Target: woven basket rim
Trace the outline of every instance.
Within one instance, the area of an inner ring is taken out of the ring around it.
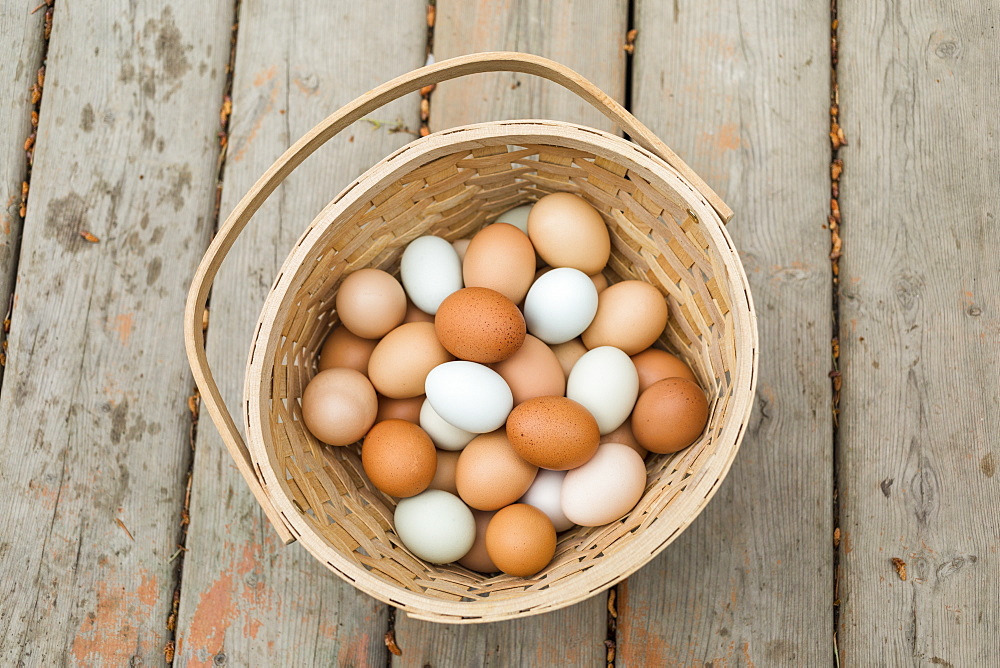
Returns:
[[[703,510],[729,471],[745,432],[756,386],[758,347],[756,317],[746,275],[728,232],[711,204],[671,166],[652,153],[620,137],[593,128],[561,121],[529,119],[480,123],[441,131],[408,143],[376,164],[347,186],[316,215],[285,260],[268,295],[256,327],[247,365],[243,405],[248,447],[263,488],[296,537],[310,553],[351,584],[379,600],[404,609],[411,618],[454,623],[490,622],[522,617],[568,606],[610,587],[638,570],[672,542]],[[736,364],[730,371],[733,395],[723,417],[716,450],[707,457],[671,508],[672,523],[657,519],[630,542],[630,548],[573,575],[572,582],[557,581],[546,589],[530,591],[531,605],[522,596],[497,600],[447,601],[392,585],[335,551],[295,507],[283,475],[271,463],[272,444],[264,402],[270,391],[272,369],[267,363],[274,358],[288,306],[287,301],[301,286],[303,264],[326,229],[349,216],[379,191],[411,171],[441,156],[488,145],[549,144],[594,152],[610,151],[625,165],[651,181],[669,187],[681,195],[704,226],[707,237],[720,254],[726,271],[725,282],[734,296],[744,292],[746,303],[732,302]]]

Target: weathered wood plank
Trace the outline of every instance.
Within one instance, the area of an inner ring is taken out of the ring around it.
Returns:
[[[839,481],[842,516],[840,655],[845,665],[990,665],[996,661],[1000,592],[1000,526],[995,519],[1000,497],[996,468],[1000,458],[1000,430],[994,418],[1000,405],[1000,264],[995,253],[1000,122],[994,108],[1000,89],[996,2],[930,3],[899,1],[892,3],[846,3],[841,8],[840,93],[842,120],[850,144],[840,151],[846,165],[841,192],[846,251],[841,261],[841,357],[843,384]],[[906,582],[897,575],[892,558],[906,562]]]
[[[133,665],[162,663],[174,585],[174,565],[169,562],[179,536],[185,477],[189,461],[187,396],[191,385],[179,323],[188,282],[210,234],[218,123],[232,6],[179,1],[164,7],[110,0],[102,3],[64,3],[55,13],[28,215],[25,225],[5,382],[0,400],[0,434],[4,435],[4,462],[0,472],[0,659],[4,665]],[[80,236],[85,229],[101,240],[90,244]]]
[[[595,83],[614,99],[623,101],[625,88],[625,54],[623,50],[628,14],[627,1],[589,2],[582,0],[519,0],[501,3],[484,0],[440,0],[437,5],[437,18],[434,36],[434,54],[438,60],[474,52],[502,50],[527,52],[551,58],[575,70]],[[522,74],[482,74],[460,81],[446,82],[438,87],[432,97],[430,129],[434,130],[492,120],[515,118],[544,118],[574,122],[614,132],[613,124],[590,105],[550,82]]]
[[[620,102],[624,96],[625,64],[622,48],[627,20],[627,3],[619,0],[606,3],[586,3],[578,1],[497,3],[438,0],[434,51],[438,60],[467,53],[494,50],[519,50],[553,58],[579,71]],[[449,626],[412,620],[400,614],[396,622],[396,638],[404,654],[393,662],[405,666],[512,665],[600,665],[606,656],[606,595],[599,595],[573,607],[529,619],[476,626]],[[567,120],[611,130],[610,123],[586,104],[551,84],[521,75],[479,75],[439,85],[431,100],[431,130],[495,119],[536,117]]]
[[[178,656],[182,665],[225,660],[231,665],[383,665],[387,607],[345,583],[297,544],[283,548],[237,471],[213,425],[204,419],[199,427],[194,469],[189,548],[184,569],[178,631]],[[224,217],[253,183],[287,147],[328,114],[379,83],[424,64],[426,38],[425,7],[422,0],[353,3],[337,11],[320,11],[310,2],[278,3],[246,0],[241,6],[230,138],[221,211]],[[213,289],[207,347],[221,390],[232,408],[240,405],[247,352],[259,310],[287,252],[316,213],[359,173],[414,137],[387,131],[397,120],[415,130],[419,125],[419,100],[411,96],[378,112],[374,119],[387,122],[379,130],[364,122],[337,138],[297,170],[262,209],[232,251]]]
[[[824,230],[829,198],[828,97],[829,10],[827,2],[694,3],[638,1],[636,18],[637,36],[633,86],[633,110],[721,194],[737,213],[729,227],[748,273],[758,314],[761,349],[757,405],[739,456],[719,492],[701,516],[674,544],[620,588],[619,665],[825,665],[832,655],[832,453],[829,368],[830,302],[829,233]]]

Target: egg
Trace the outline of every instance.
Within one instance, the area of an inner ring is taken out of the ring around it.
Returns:
[[[595,287],[599,294],[606,289],[609,285],[608,279],[601,273],[597,273],[590,276],[591,281],[594,283]]]
[[[456,472],[456,483],[460,498],[472,508],[480,510],[497,510],[514,502],[524,494],[530,486],[538,470],[536,466],[525,461],[513,449],[504,429],[499,429],[493,432],[477,436],[461,451]]]
[[[302,418],[308,430],[320,441],[336,446],[348,445],[362,438],[375,421],[378,406],[376,393],[368,379],[355,369],[335,368],[321,371],[309,381],[302,395]]]
[[[425,398],[423,395],[402,399],[393,399],[382,395],[378,395],[378,411],[376,417],[376,423],[388,419],[402,419],[418,425],[420,421],[420,410]]]
[[[431,563],[442,564],[456,561],[468,553],[474,543],[476,534],[476,522],[471,510],[456,496],[441,490],[428,490],[415,496],[403,499],[397,504],[393,518],[395,532],[406,547],[417,557]]]
[[[452,242],[452,245],[458,255],[460,260],[464,263],[466,253],[469,247],[471,239],[460,239]]]
[[[667,352],[654,348],[649,348],[639,353],[631,356],[639,377],[639,389],[640,393],[658,380],[673,377],[680,377],[697,383],[697,379],[689,367],[677,357]]]
[[[574,338],[568,341],[551,346],[551,348],[558,360],[566,378],[568,378],[572,369],[575,364],[588,350],[579,338]]]
[[[367,268],[352,272],[344,279],[336,293],[335,308],[343,326],[359,337],[369,339],[378,339],[402,323],[406,313],[406,295],[400,283],[391,275],[379,269]]]
[[[495,223],[504,223],[509,224],[517,228],[527,235],[528,229],[528,217],[533,204],[526,204],[511,209],[503,213],[496,219]]]
[[[556,470],[565,470],[577,467],[589,460],[598,447],[600,435],[597,422],[588,410],[576,401],[562,397],[549,396],[527,399],[512,410],[506,424],[506,433],[513,448],[523,459],[541,468]]]
[[[657,288],[643,281],[627,280],[611,286],[599,294],[597,312],[588,328],[581,335],[584,344],[591,349],[601,346],[614,346],[631,355],[641,352],[652,345],[663,332],[667,322],[668,312],[666,301]]]
[[[530,288],[524,303],[524,315],[529,333],[549,344],[559,344],[575,338],[588,328],[597,312],[598,304],[598,293],[593,283],[586,274],[574,268],[559,268],[545,273]]]
[[[705,393],[695,382],[682,378],[667,378],[654,383],[643,392],[636,403],[631,422],[632,430],[638,442],[650,452],[661,453],[673,453],[694,443],[701,435],[707,423],[709,407]]]
[[[458,451],[464,448],[477,434],[458,428],[444,420],[433,408],[429,401],[425,399],[422,403],[419,413],[419,424],[428,434],[437,447],[443,450]]]
[[[333,329],[322,346],[318,361],[318,367],[320,371],[337,367],[354,369],[367,375],[368,360],[378,341],[359,337],[351,332],[345,326],[338,326]]]
[[[491,366],[507,383],[512,393],[514,405],[520,404],[527,399],[542,396],[561,396],[565,394],[566,379],[557,356],[545,343],[533,336],[527,334],[521,347],[509,358]]]
[[[601,215],[581,197],[571,193],[559,192],[542,197],[532,208],[528,217],[528,235],[540,257],[548,264],[554,267],[572,267],[588,275],[602,272],[610,256],[610,235]]]
[[[638,375],[630,358],[622,350],[608,346],[603,346],[587,352],[576,362],[567,380],[567,397],[585,406],[594,416],[603,435],[619,427],[629,416],[638,395]]]
[[[556,533],[552,523],[544,513],[535,507],[525,504],[513,504],[498,511],[489,522],[486,532],[486,546],[489,557],[500,570],[510,575],[524,577],[533,575],[547,566],[554,556],[556,545]]]
[[[560,532],[568,529],[575,525],[563,513],[561,505],[561,491],[566,472],[540,469],[530,487],[518,502],[534,506],[546,514],[553,524],[555,531]]]
[[[640,456],[644,458],[648,452],[644,447],[639,444],[631,430],[631,421],[627,418],[618,428],[600,437],[600,443],[619,443],[627,446],[636,451]]]
[[[414,322],[401,325],[387,334],[375,347],[369,360],[368,375],[376,390],[387,397],[400,399],[414,397],[424,393],[425,380],[431,369],[452,359],[451,354],[438,342],[433,323]]]
[[[633,450],[624,444],[606,443],[600,446],[592,459],[580,467],[567,472],[561,491],[561,507],[568,520],[582,526],[600,526],[617,520],[625,516],[641,499],[646,485],[646,471],[642,458]]]
[[[485,433],[493,431],[503,425],[513,405],[513,398],[509,388],[501,376],[488,367],[469,361],[452,361],[436,366],[426,377],[425,392],[435,412],[452,425],[473,433]]]
[[[439,489],[453,494],[458,495],[458,491],[456,483],[456,473],[457,465],[460,453],[455,451],[437,450],[437,465],[434,477],[428,487],[428,489]]]
[[[430,438],[419,426],[403,420],[389,419],[375,424],[366,434],[362,447],[362,463],[365,473],[374,486],[386,494],[396,497],[411,497],[427,489],[434,478],[437,464],[436,450]]]
[[[494,573],[499,570],[489,557],[486,547],[485,538],[488,525],[496,511],[486,511],[472,510],[476,526],[476,536],[472,547],[465,556],[458,560],[459,564],[471,570],[486,574]]]
[[[484,287],[497,291],[516,304],[522,301],[533,281],[536,260],[534,248],[526,235],[516,227],[505,223],[496,223],[483,228],[472,238],[463,262],[463,278],[466,287]]]
[[[517,306],[497,291],[481,287],[467,287],[452,293],[441,304],[435,317],[435,331],[439,341],[450,353],[461,359],[487,364],[502,361],[516,352],[523,342],[526,332],[525,320]]]
[[[407,311],[404,319],[404,323],[415,322],[425,322],[434,323],[434,316],[424,312],[419,309],[409,300],[407,302]]]
[[[418,308],[426,313],[434,315],[439,305],[447,296],[463,287],[461,261],[457,252],[451,244],[442,238],[434,236],[422,236],[410,242],[404,250],[400,262],[400,276],[407,295]]]

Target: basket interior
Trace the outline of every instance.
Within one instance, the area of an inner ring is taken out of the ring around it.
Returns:
[[[645,531],[674,512],[683,491],[717,447],[735,447],[718,443],[726,407],[734,395],[731,372],[735,367],[736,345],[725,264],[682,194],[653,184],[633,170],[582,149],[551,145],[511,145],[502,143],[447,154],[408,172],[348,218],[328,227],[307,260],[308,276],[294,297],[283,323],[276,324],[282,333],[272,365],[269,427],[269,458],[293,504],[329,548],[386,583],[389,591],[398,587],[423,596],[455,602],[495,601],[546,589],[626,550],[638,532]],[[413,556],[394,535],[391,521],[395,502],[369,484],[361,471],[360,446],[328,447],[315,440],[301,422],[300,393],[316,371],[316,356],[327,334],[337,323],[333,298],[344,275],[363,267],[378,267],[398,276],[399,256],[408,242],[423,234],[435,234],[451,240],[467,237],[508,209],[560,190],[580,194],[601,213],[611,232],[612,254],[605,273],[609,280],[640,279],[657,286],[666,297],[670,309],[669,326],[657,345],[678,354],[692,367],[709,396],[711,407],[707,431],[697,443],[677,454],[647,456],[647,487],[639,504],[622,520],[597,528],[578,527],[560,534],[555,558],[547,568],[530,579],[502,575],[486,576],[455,565],[431,565]],[[661,547],[685,526],[686,522],[671,522],[676,528],[657,541]]]

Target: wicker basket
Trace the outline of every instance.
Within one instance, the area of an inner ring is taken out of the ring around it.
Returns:
[[[755,317],[745,274],[723,223],[732,212],[675,154],[625,110],[573,71],[540,57],[513,53],[482,53],[441,62],[394,79],[337,111],[295,144],[263,175],[230,215],[203,259],[191,288],[185,316],[188,357],[205,406],[259,503],[286,542],[298,539],[316,558],[360,589],[418,618],[442,622],[487,622],[531,615],[570,605],[606,589],[641,567],[676,537],[706,505],[730,467],[748,422],[756,376],[757,340]],[[671,318],[660,344],[685,358],[708,391],[711,404],[707,433],[694,445],[677,454],[647,457],[647,490],[638,505],[622,520],[597,528],[575,528],[560,535],[554,560],[533,578],[481,575],[455,565],[438,566],[423,562],[402,546],[391,525],[394,501],[371,486],[362,474],[359,446],[335,448],[322,445],[304,429],[298,398],[315,371],[316,352],[335,323],[334,296],[343,276],[365,266],[396,272],[403,247],[418,235],[435,234],[450,240],[468,236],[506,210],[555,191],[577,192],[600,211],[611,231],[612,253],[606,273],[614,279],[644,279],[661,289],[669,303]],[[567,123],[537,120],[492,122],[438,132],[408,144],[348,185],[311,223],[286,260],[265,303],[249,354],[243,410],[248,438],[244,441],[222,399],[207,364],[201,322],[209,289],[223,259],[247,222],[281,181],[313,151],[344,128],[389,101],[424,86],[468,74],[492,71],[513,71],[545,77],[580,95],[625,130],[635,143],[607,133]]]

